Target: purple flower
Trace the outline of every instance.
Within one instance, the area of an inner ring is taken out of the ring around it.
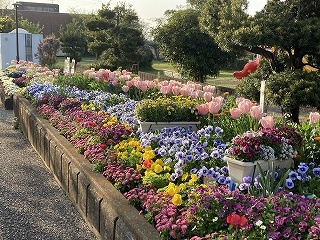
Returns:
[[[294,184],[291,178],[287,178],[289,179],[286,179],[286,186],[287,188],[292,189],[294,186]]]

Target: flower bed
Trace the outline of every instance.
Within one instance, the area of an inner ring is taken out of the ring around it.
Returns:
[[[211,103],[197,110],[204,111],[205,107],[213,107],[203,115],[201,128],[197,131],[191,131],[187,129],[172,128],[154,132],[144,133],[139,132],[135,121],[124,122],[119,120],[119,109],[126,110],[126,116],[133,112],[135,107],[128,109],[127,99],[116,107],[112,106],[116,98],[109,94],[98,92],[86,92],[70,87],[65,90],[51,84],[35,84],[26,88],[28,95],[41,115],[49,120],[61,134],[65,136],[86,159],[93,164],[95,170],[101,172],[145,217],[158,231],[161,239],[238,239],[244,236],[248,239],[281,239],[285,238],[308,239],[316,239],[319,233],[319,199],[311,194],[319,195],[319,188],[313,187],[318,185],[320,174],[318,163],[312,163],[312,157],[304,155],[309,151],[299,152],[303,161],[301,164],[296,163],[297,171],[293,169],[288,175],[281,191],[266,197],[259,194],[247,194],[248,189],[253,187],[253,179],[246,179],[236,189],[228,176],[228,170],[223,159],[228,143],[224,144],[223,132],[229,129],[210,126],[203,121],[217,122],[217,113],[221,110],[223,101],[211,97]],[[299,184],[299,180],[303,185],[314,184],[307,189],[301,191],[292,187]],[[212,176],[212,181],[205,185],[201,184],[205,176]],[[317,131],[312,132],[316,135],[313,141],[309,140],[309,145],[318,144]],[[280,178],[281,172],[273,173],[271,180],[276,182],[277,173]],[[307,129],[297,128],[300,133],[307,133]],[[257,187],[267,187],[257,180]],[[307,123],[315,130],[320,127]],[[300,194],[292,194],[287,190],[293,191]]]

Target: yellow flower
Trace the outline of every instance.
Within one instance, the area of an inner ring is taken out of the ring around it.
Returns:
[[[197,174],[191,174],[191,178],[188,183],[190,185],[194,185],[195,183],[198,179],[196,175]]]
[[[162,166],[158,164],[154,164],[154,165],[153,169],[155,173],[161,173],[163,170]]]
[[[141,171],[142,170],[142,166],[138,164],[136,164],[136,169],[137,171]]]
[[[145,151],[145,153],[143,155],[143,160],[153,159],[155,156],[154,152],[152,151],[154,150],[147,150],[149,151]]]
[[[182,196],[179,194],[174,194],[173,198],[172,199],[172,203],[177,206],[180,206],[182,203]]]
[[[167,188],[166,193],[173,196],[174,194],[179,193],[180,190],[179,187],[175,186],[175,184],[173,183],[169,183],[169,184]]]
[[[154,162],[162,166],[164,166],[165,165],[162,159],[158,159]]]
[[[169,172],[171,171],[171,167],[169,166],[164,166],[163,169],[164,171]]]
[[[185,181],[188,177],[190,175],[187,173],[185,173],[183,174],[181,179],[183,180],[181,181]]]
[[[183,183],[182,182],[179,186],[180,191],[182,191],[186,190],[186,185]]]

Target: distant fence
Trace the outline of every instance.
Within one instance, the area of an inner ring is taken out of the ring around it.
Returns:
[[[141,80],[151,80],[158,79],[161,81],[167,81],[174,80],[182,82],[186,82],[187,80],[179,78],[176,78],[168,76],[157,76],[159,75],[144,72],[138,71],[138,76],[139,76]],[[222,95],[227,92],[231,95],[233,95],[235,94],[235,90],[234,89],[220,86],[216,86],[216,94],[218,95]],[[205,83],[203,83],[203,85],[208,85]]]

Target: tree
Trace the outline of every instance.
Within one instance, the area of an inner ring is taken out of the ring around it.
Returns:
[[[59,32],[60,34],[61,50],[71,59],[75,59],[76,63],[81,61],[82,56],[85,50],[86,43],[86,39],[83,26],[82,25],[78,20],[74,19],[73,18],[72,22],[66,25],[65,28],[61,27]]]
[[[288,0],[284,1],[276,0],[269,0],[262,11],[258,12],[253,16],[249,16],[246,12],[247,8],[247,0],[206,0],[201,9],[201,25],[215,40],[222,49],[231,50],[248,51],[262,56],[269,61],[272,71],[276,74],[281,74],[277,77],[269,78],[274,80],[283,78],[282,72],[289,70],[298,72],[308,65],[319,69],[320,63],[320,2],[316,0]],[[309,98],[304,101],[294,101],[295,105],[290,105],[288,110],[293,121],[299,122],[299,110],[300,106],[311,106],[318,107],[319,101],[313,101]],[[311,81],[315,81],[319,85],[319,79],[311,78]],[[285,90],[290,90],[291,88],[283,86]],[[302,82],[305,78],[300,78]]]
[[[0,32],[5,33],[7,33],[13,30],[15,25],[15,21],[9,16],[2,16],[4,17],[0,17]]]
[[[310,65],[319,67],[320,61],[320,22],[320,2],[315,0],[288,0],[284,1],[276,0],[269,0],[263,10],[257,13],[253,16],[249,16],[246,12],[247,8],[247,0],[206,0],[201,11],[201,26],[214,38],[221,48],[228,50],[243,50],[258,54],[268,59],[274,71],[281,72],[284,68],[301,69],[306,65]],[[286,53],[288,57],[284,63],[282,55],[278,53]]]
[[[158,44],[161,51],[169,61],[173,63],[180,73],[196,81],[204,82],[208,75],[214,75],[218,73],[220,68],[224,63],[224,59],[223,52],[218,47],[211,37],[200,29],[198,17],[199,11],[191,9],[185,9],[187,10],[169,11],[166,12],[167,21],[156,27],[153,32],[155,38],[155,42]]]
[[[59,41],[54,35],[52,35],[45,38],[41,41],[40,42],[37,49],[38,49],[38,52],[34,55],[39,59],[39,63],[41,66],[45,66],[52,67],[56,62],[56,55],[58,50],[60,46]]]
[[[101,61],[112,68],[116,68],[121,67],[126,68],[130,68],[132,64],[140,62],[144,57],[138,52],[139,48],[143,47],[145,41],[143,37],[137,14],[131,8],[131,6],[127,7],[124,3],[120,3],[112,9],[110,8],[110,4],[104,6],[99,10],[97,15],[92,17],[86,21],[87,32],[86,33],[88,45],[88,51],[96,56],[96,58],[101,57]]]
[[[33,34],[42,34],[44,26],[40,26],[39,21],[38,23],[34,23],[29,21],[26,19],[20,18],[19,23],[19,27],[24,29],[30,33]]]

